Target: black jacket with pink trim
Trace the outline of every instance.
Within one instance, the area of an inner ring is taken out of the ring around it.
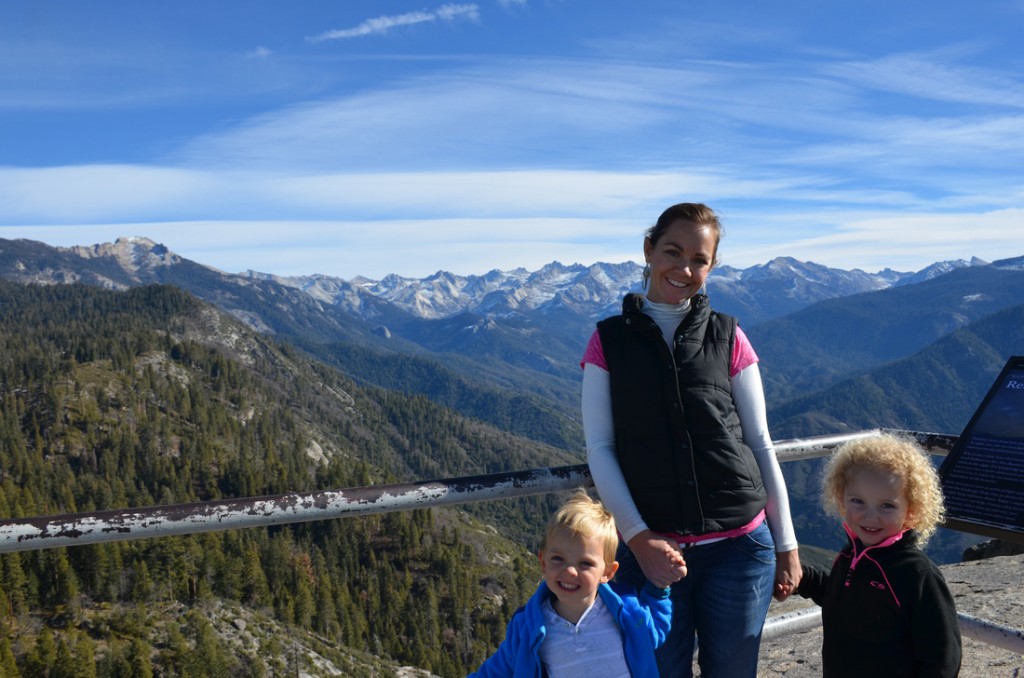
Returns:
[[[823,630],[823,674],[825,678],[953,677],[958,675],[961,661],[961,640],[954,601],[941,572],[917,546],[917,534],[913,531],[906,531],[867,549],[850,534],[850,543],[836,558],[829,574],[813,567],[806,567],[798,592],[803,598],[811,598],[822,608]]]

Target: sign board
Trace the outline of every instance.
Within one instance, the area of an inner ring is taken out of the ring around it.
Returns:
[[[940,468],[947,515],[945,527],[1024,544],[1024,356],[1014,356],[1008,361]]]

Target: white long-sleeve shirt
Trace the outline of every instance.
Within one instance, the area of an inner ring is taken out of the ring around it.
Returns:
[[[582,415],[589,469],[601,499],[613,514],[620,533],[626,541],[648,528],[639,514],[619,465],[616,454],[609,374],[606,370],[590,362],[585,362],[582,389]],[[797,549],[797,541],[791,518],[787,490],[768,429],[763,388],[757,362],[752,362],[732,377],[732,396],[740,419],[743,441],[752,451],[757,462],[767,494],[766,515],[778,553]],[[647,301],[643,310],[654,318],[670,346],[675,329],[688,309],[688,303],[680,306],[667,306]]]

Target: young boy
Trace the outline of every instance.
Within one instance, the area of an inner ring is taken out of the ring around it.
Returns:
[[[842,445],[825,467],[823,504],[843,518],[850,544],[838,554],[829,573],[806,567],[797,593],[813,600],[822,607],[823,635],[822,661],[824,678],[917,676],[944,677],[958,676],[961,660],[961,640],[954,601],[941,573],[919,548],[940,524],[944,512],[938,475],[924,452],[913,440],[882,434],[852,441]]]
[[[538,554],[544,579],[527,604],[518,610],[508,624],[505,639],[494,654],[484,662],[474,676],[485,678],[493,676],[547,676],[551,678],[587,676],[625,676],[658,678],[653,650],[664,641],[671,621],[670,589],[658,589],[647,583],[638,596],[632,588],[609,583],[619,566],[615,559],[618,538],[613,517],[605,507],[579,489],[550,519]]]

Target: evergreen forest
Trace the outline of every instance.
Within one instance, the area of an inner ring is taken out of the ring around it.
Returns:
[[[11,519],[392,483],[580,463],[578,455],[493,428],[418,397],[359,384],[292,346],[252,332],[242,324],[174,286],[150,285],[117,292],[79,285],[17,285],[0,280],[0,517]],[[441,676],[465,676],[496,648],[513,611],[532,593],[539,575],[534,555],[539,528],[559,497],[545,496],[310,523],[0,554],[0,676],[281,676],[313,671],[310,647],[349,675],[388,675],[388,666],[410,665]],[[227,631],[213,623],[217,611],[230,611]]]

